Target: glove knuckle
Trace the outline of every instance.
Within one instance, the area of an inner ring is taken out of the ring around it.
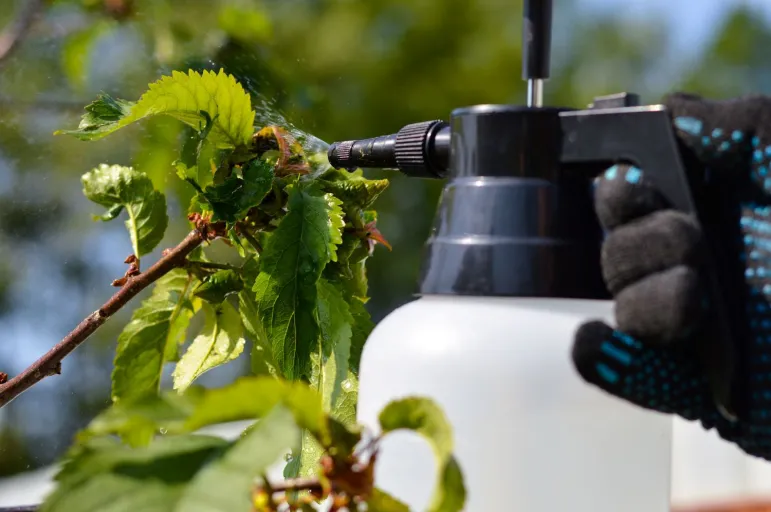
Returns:
[[[701,240],[701,229],[691,216],[672,210],[661,210],[618,228],[608,236],[603,245],[601,255],[603,277],[610,292],[615,295],[631,284],[648,275],[680,265],[695,265]]]
[[[683,339],[698,323],[702,316],[702,290],[698,274],[695,269],[684,265],[680,265],[647,277],[624,289],[616,298],[616,320],[619,328],[631,335],[652,343],[666,344]]]

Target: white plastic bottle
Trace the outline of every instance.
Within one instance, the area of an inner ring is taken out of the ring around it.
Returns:
[[[467,485],[467,512],[669,512],[672,417],[637,408],[584,382],[572,365],[571,348],[576,327],[590,318],[612,323],[612,304],[607,297],[599,269],[601,236],[592,206],[589,181],[559,175],[558,149],[547,144],[559,144],[559,121],[555,110],[486,105],[455,110],[451,120],[449,174],[428,244],[420,289],[422,297],[392,312],[376,326],[362,351],[358,420],[377,432],[379,411],[390,401],[407,396],[425,396],[437,401],[454,428],[455,450]],[[414,433],[396,432],[383,440],[376,465],[376,484],[418,512],[425,510],[437,477],[434,458],[429,446]]]
[[[500,511],[553,512],[666,512],[669,508],[671,418],[639,409],[584,384],[571,365],[570,346],[575,328],[589,317],[610,317],[609,303],[601,301],[501,298],[467,298],[427,296],[399,308],[378,324],[368,341],[362,357],[359,420],[376,429],[378,412],[391,400],[408,395],[430,396],[441,405],[453,426],[456,451],[468,489],[467,512]],[[436,475],[433,454],[423,440],[413,433],[398,432],[383,440],[376,468],[376,485],[405,501],[413,511],[426,510]]]

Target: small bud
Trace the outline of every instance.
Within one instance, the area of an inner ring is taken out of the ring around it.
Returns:
[[[124,259],[124,263],[129,264],[135,263],[139,260],[138,259],[135,254],[131,254]]]
[[[7,373],[3,372],[0,372],[0,384],[3,384],[7,382],[9,377]]]
[[[127,281],[127,277],[122,277],[113,281],[112,280],[111,286],[116,287],[121,287],[125,285]]]
[[[131,263],[126,273],[125,277],[133,277],[138,275],[141,273],[139,267],[137,263]]]

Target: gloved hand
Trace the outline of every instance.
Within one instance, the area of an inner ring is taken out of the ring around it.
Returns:
[[[757,96],[722,102],[704,100],[693,95],[675,94],[665,100],[679,138],[699,163],[700,175],[694,179],[710,192],[705,197],[697,187],[693,191],[699,208],[718,220],[699,226],[688,215],[669,209],[664,199],[645,177],[645,170],[620,165],[610,168],[596,181],[595,210],[607,233],[602,250],[602,267],[605,281],[615,301],[616,330],[600,322],[589,322],[578,329],[574,340],[573,361],[582,378],[612,394],[642,407],[698,421],[751,454],[771,461],[771,97]],[[719,238],[723,252],[730,255],[718,268],[728,286],[724,291],[736,323],[745,328],[735,334],[741,409],[744,413],[737,422],[725,419],[716,409],[703,366],[696,355],[709,332],[705,332],[710,309],[705,280],[700,268],[705,249],[705,235]]]

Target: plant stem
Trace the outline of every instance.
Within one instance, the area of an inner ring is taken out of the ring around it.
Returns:
[[[293,491],[301,491],[305,490],[321,492],[324,489],[319,479],[315,477],[308,477],[304,478],[300,478],[290,479],[283,481],[270,484],[270,491],[274,493]]]
[[[0,409],[36,383],[49,376],[61,374],[61,361],[83,342],[111,317],[140,292],[173,269],[185,265],[187,255],[197,247],[206,239],[206,235],[198,230],[193,230],[174,248],[165,252],[163,256],[145,272],[129,278],[122,288],[118,291],[96,311],[83,320],[80,324],[44,355],[19,374],[0,386]]]
[[[258,254],[262,254],[262,247],[257,239],[245,228],[240,229],[240,233],[249,243],[255,250]]]
[[[240,267],[229,264],[219,263],[204,261],[191,260],[187,260],[187,263],[193,265],[203,268],[221,270],[228,270],[241,271]]]

